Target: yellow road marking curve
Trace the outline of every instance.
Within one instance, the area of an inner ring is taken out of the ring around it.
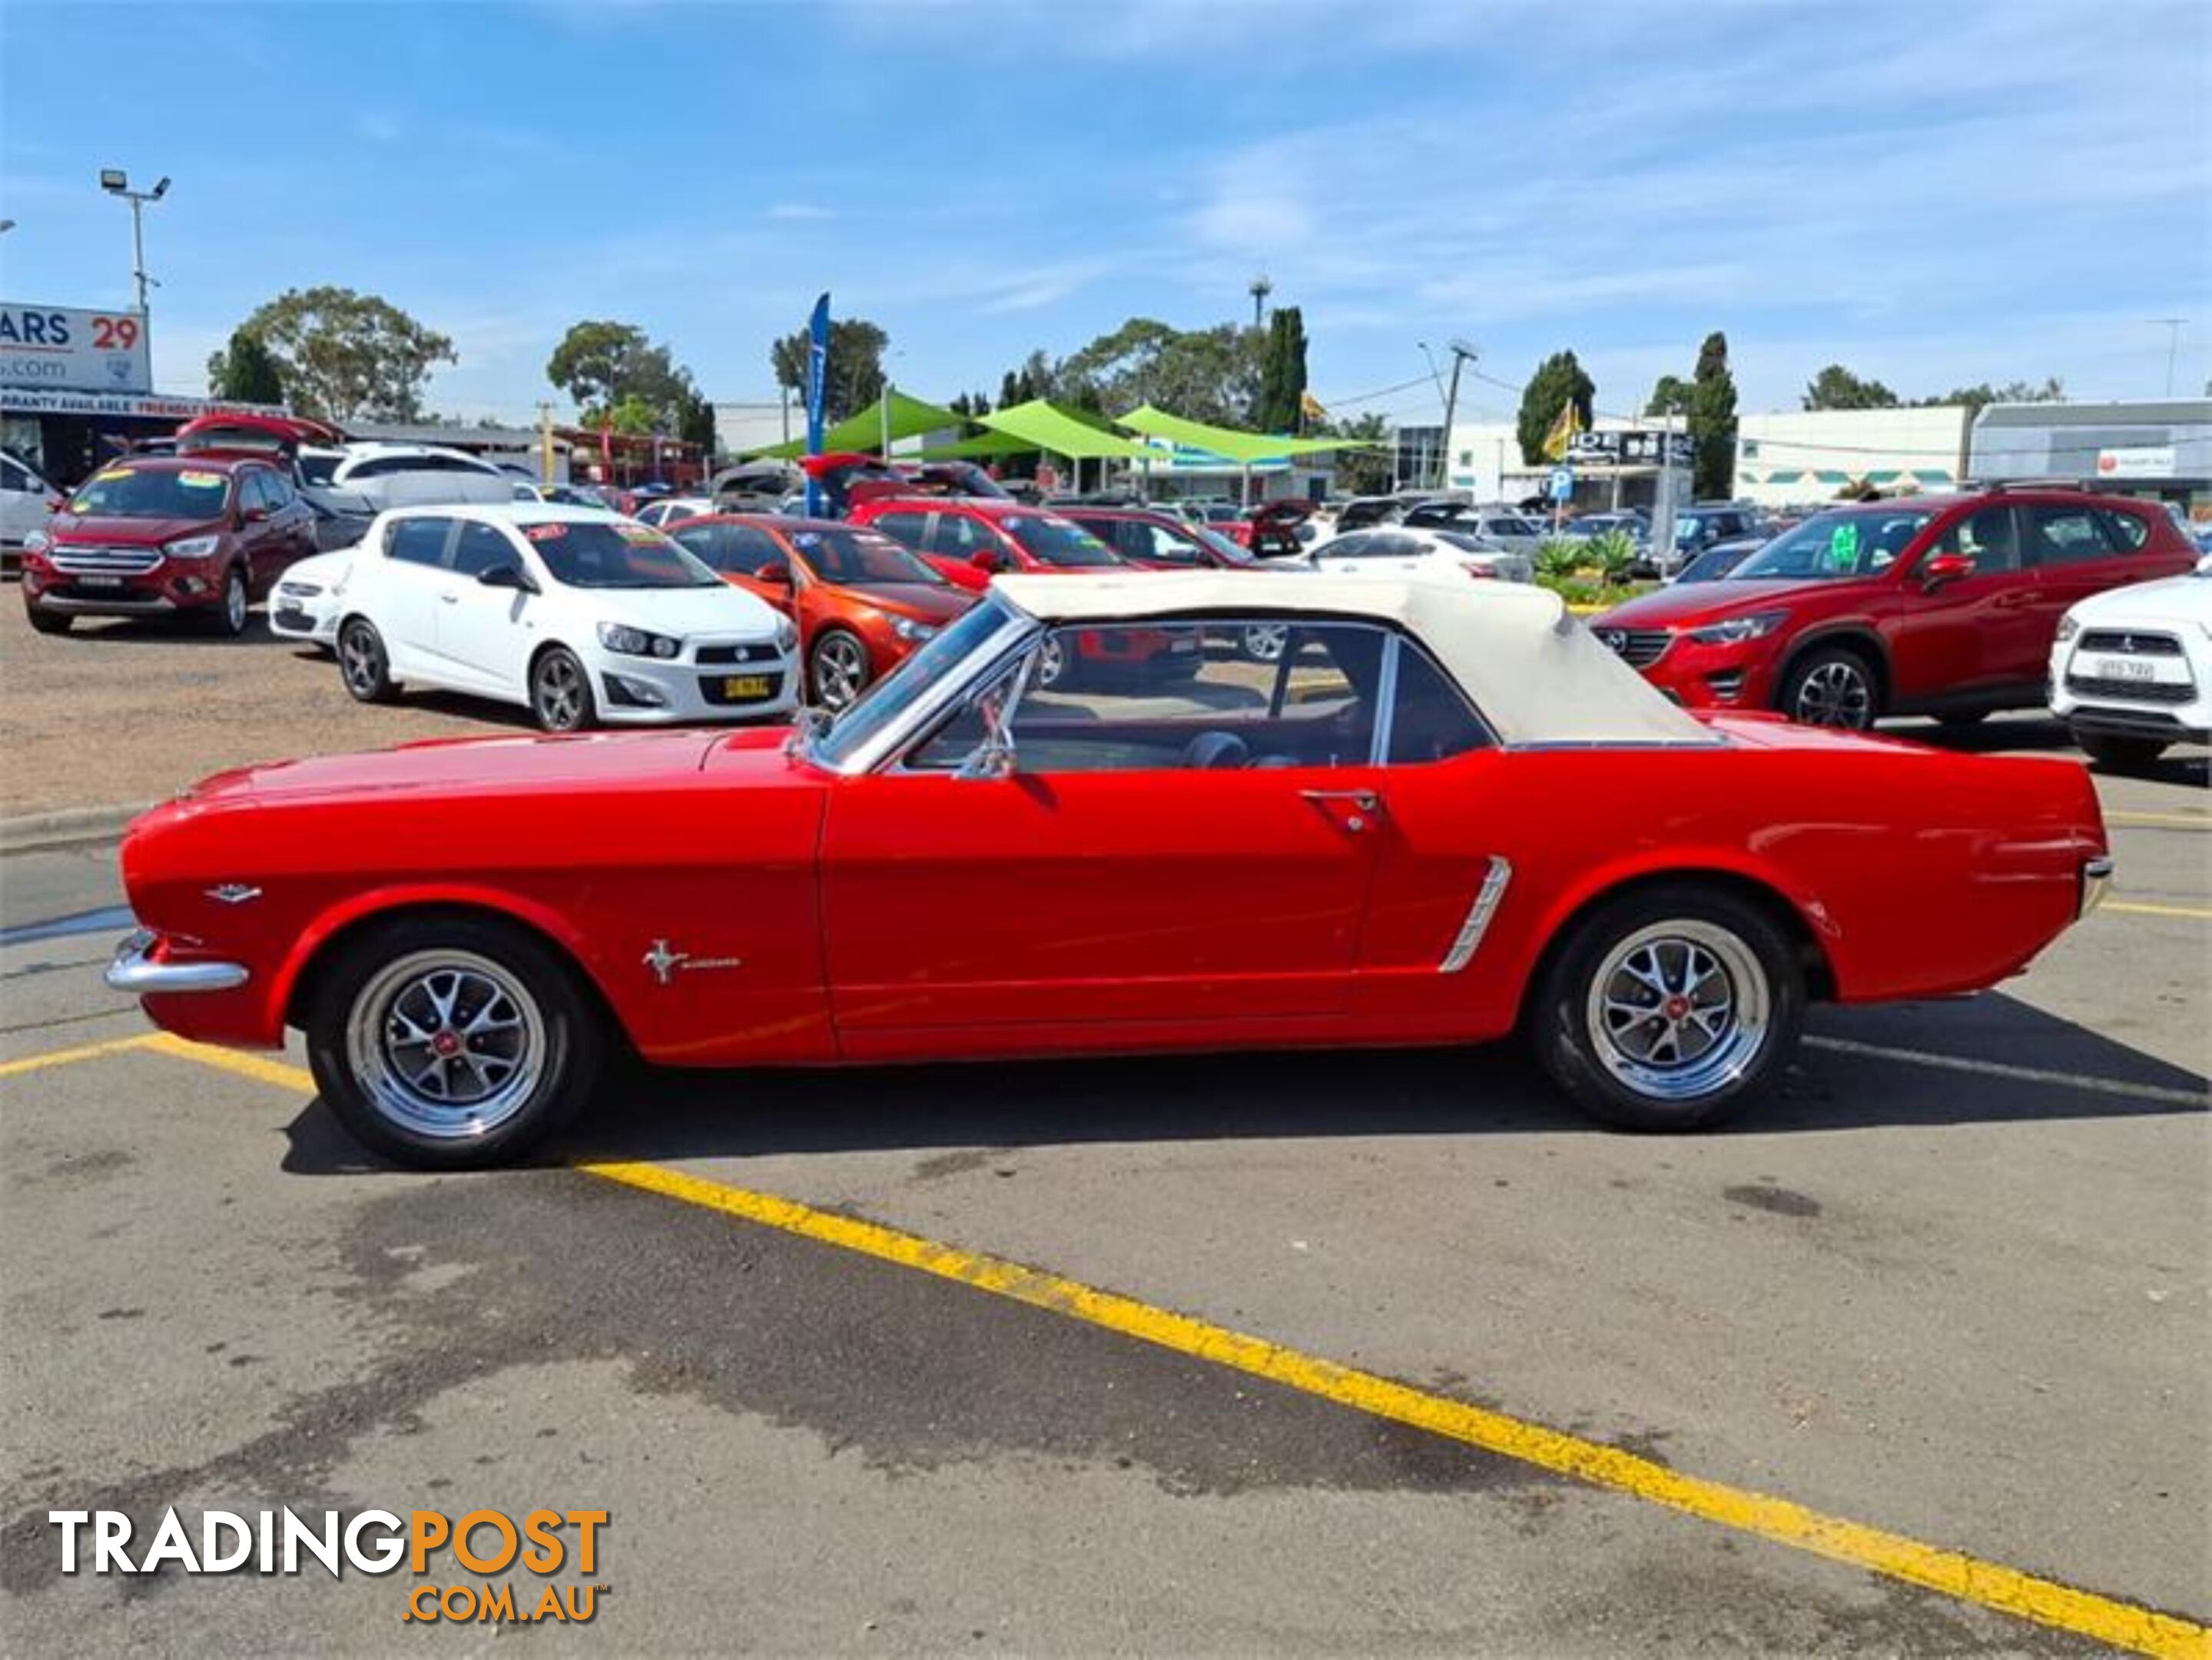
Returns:
[[[2203,1625],[1813,1510],[1786,1499],[1687,1475],[1624,1450],[1440,1395],[1036,1268],[781,1198],[642,1162],[594,1161],[576,1166],[586,1174],[926,1274],[1198,1359],[1745,1533],[2006,1614],[2164,1660],[2212,1660],[2212,1630]],[[283,1061],[153,1034],[9,1062],[0,1076],[136,1049],[167,1055],[293,1091],[312,1091],[312,1075]]]

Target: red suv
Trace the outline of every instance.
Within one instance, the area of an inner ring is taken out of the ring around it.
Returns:
[[[979,591],[988,586],[989,576],[999,572],[1055,573],[1126,567],[1127,562],[1093,535],[1058,515],[1014,501],[957,498],[927,500],[893,497],[858,501],[848,512],[850,523],[869,526],[915,550],[938,570],[960,587]]]
[[[1196,527],[1173,515],[1148,509],[1070,505],[1058,510],[1069,521],[1096,536],[1131,562],[1146,569],[1224,569],[1248,570],[1258,568],[1258,562],[1249,550],[1227,535],[1208,527]]]
[[[1694,708],[1776,709],[1802,723],[1863,728],[1887,714],[1926,714],[1962,726],[1999,708],[2044,706],[2046,664],[2059,618],[2077,601],[2109,587],[2189,572],[2197,556],[2158,505],[2045,486],[1853,504],[1820,514],[1768,543],[1722,581],[1671,587],[1631,600],[1591,620],[1596,635],[1679,702]]]
[[[266,594],[287,565],[317,552],[314,514],[281,469],[266,460],[224,455],[137,457],[105,467],[79,487],[40,534],[26,540],[22,589],[30,624],[40,633],[64,633],[77,616],[192,617],[224,635],[243,632],[251,600]]]

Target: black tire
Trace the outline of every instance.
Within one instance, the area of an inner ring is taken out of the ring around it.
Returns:
[[[835,713],[850,705],[874,678],[873,666],[866,642],[850,630],[838,628],[825,629],[816,640],[808,657],[808,694],[814,705]],[[836,690],[848,677],[852,683],[841,693]]]
[[[227,569],[222,580],[221,600],[216,606],[204,614],[203,623],[207,632],[219,638],[237,638],[245,632],[250,600],[250,590],[243,567],[234,564]]]
[[[451,914],[396,918],[347,939],[319,977],[305,1025],[310,1064],[323,1102],[362,1145],[410,1169],[459,1170],[511,1164],[574,1119],[588,1102],[609,1048],[600,1006],[567,961],[529,931],[495,917]],[[417,1044],[401,1038],[436,1001],[440,985],[448,986],[447,1012],[435,1038]],[[478,1101],[441,1101],[423,1081],[431,1069],[462,1098],[480,1084],[491,1091]],[[460,1029],[483,1020],[503,1023],[480,1035],[463,1037]],[[495,1037],[507,1053],[472,1053]],[[449,1053],[431,1044],[450,1038],[463,1047]],[[411,1080],[403,1074],[419,1061],[425,1071]]]
[[[395,702],[398,690],[390,677],[388,659],[380,635],[372,623],[361,617],[351,617],[343,623],[337,636],[336,654],[343,683],[355,700],[373,705]]]
[[[1541,1066],[1561,1090],[1589,1116],[1611,1127],[1634,1131],[1687,1131],[1717,1124],[1749,1104],[1788,1065],[1797,1047],[1806,1002],[1804,975],[1793,942],[1765,909],[1722,887],[1687,880],[1644,886],[1607,902],[1579,919],[1555,951],[1527,1009],[1526,1030]],[[1646,994],[1650,982],[1626,966],[1647,952],[1662,982],[1670,980],[1668,964],[1679,965],[1684,984],[1663,994],[1653,990],[1650,1015],[1638,1017],[1620,1005]],[[1702,993],[1710,980],[1692,982],[1696,951],[1725,978],[1726,1009]],[[1685,1056],[1682,1033],[1692,1025],[1709,1039],[1707,1049]],[[1672,1060],[1656,1053],[1668,1040],[1647,1022],[1675,1028]],[[1630,1052],[1638,1043],[1650,1044],[1648,1065]],[[1707,1018],[1725,1022],[1716,1033],[1703,1024]]]
[[[71,614],[54,611],[33,604],[26,604],[26,613],[30,626],[34,632],[43,635],[58,635],[70,632],[75,618]]]
[[[596,702],[586,668],[566,647],[553,646],[541,652],[532,662],[529,684],[530,708],[540,729],[554,734],[589,731],[597,722]]]
[[[2151,767],[2169,745],[2165,740],[2116,734],[2075,731],[2075,740],[2092,761],[2101,766],[2121,771],[2139,771]]]
[[[1814,648],[1795,660],[1784,678],[1775,707],[1792,721],[1802,724],[1862,731],[1869,729],[1882,714],[1882,687],[1880,674],[1864,653],[1843,645]]]

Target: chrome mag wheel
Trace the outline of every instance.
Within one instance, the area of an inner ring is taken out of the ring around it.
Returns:
[[[868,681],[868,666],[866,651],[860,641],[844,633],[830,633],[818,641],[813,654],[813,691],[817,705],[833,712],[842,711],[855,701]]]
[[[1744,939],[1716,923],[1685,918],[1654,923],[1626,936],[1613,946],[1590,982],[1585,1013],[1591,1047],[1601,1067],[1638,1096],[1664,1102],[1689,1102],[1723,1089],[1751,1067],[1768,1037],[1773,997],[1759,958]]]
[[[528,1101],[542,1079],[549,1052],[546,1022],[538,1003],[514,973],[483,955],[454,949],[433,949],[401,956],[371,976],[355,997],[347,1022],[346,1049],[349,1068],[374,1110],[396,1127],[428,1140],[458,1140],[481,1136],[511,1119]]]
[[[1248,625],[1241,632],[1240,644],[1243,654],[1253,661],[1274,662],[1280,660],[1287,645],[1288,625],[1280,623]]]
[[[360,699],[374,696],[383,684],[384,673],[381,648],[374,632],[364,624],[357,623],[342,630],[337,648],[342,676],[349,692]]]
[[[532,702],[540,724],[550,732],[570,732],[581,726],[587,704],[587,690],[580,664],[566,652],[556,650],[543,657],[532,672]]]
[[[1790,712],[1792,718],[1802,724],[1862,730],[1872,724],[1875,693],[1868,673],[1855,660],[1833,656],[1817,664],[1800,681]]]
[[[1066,675],[1067,665],[1065,648],[1058,635],[1047,635],[1039,647],[1035,683],[1041,687],[1049,687],[1057,684]]]

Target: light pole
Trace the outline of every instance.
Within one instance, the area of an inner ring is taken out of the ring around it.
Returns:
[[[108,193],[127,200],[131,205],[133,223],[134,275],[137,289],[137,309],[143,319],[149,312],[148,292],[149,279],[145,270],[143,250],[143,209],[145,204],[161,201],[166,195],[173,181],[165,174],[149,192],[130,189],[126,173],[123,169],[102,169],[99,175],[100,186]]]
[[[1254,304],[1254,328],[1258,330],[1262,325],[1265,302],[1273,291],[1273,285],[1266,273],[1262,272],[1254,276],[1247,288]]]
[[[2147,320],[2153,325],[2166,327],[2169,332],[2169,345],[2166,383],[2166,397],[2172,398],[2179,344],[2182,330],[2189,319],[2182,317],[2166,317]]]

